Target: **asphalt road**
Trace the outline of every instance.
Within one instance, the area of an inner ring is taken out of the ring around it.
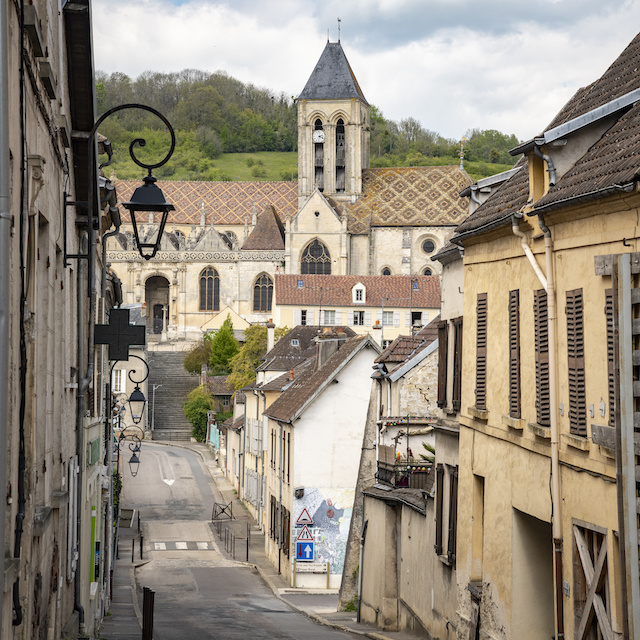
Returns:
[[[155,589],[154,640],[265,639],[318,640],[348,639],[354,636],[318,624],[294,610],[273,594],[254,568],[227,558],[221,552],[209,524],[217,489],[197,454],[189,450],[144,442],[142,449],[140,471],[134,479],[124,467],[124,503],[139,510],[145,538],[146,558],[151,561],[137,570],[137,584]]]

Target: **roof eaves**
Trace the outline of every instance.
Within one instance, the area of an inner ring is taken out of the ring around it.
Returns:
[[[425,348],[406,360],[400,367],[391,373],[388,377],[391,382],[395,382],[402,377],[409,371],[422,362],[427,357],[433,353],[438,347],[438,339],[436,339]]]
[[[497,228],[503,226],[506,222],[510,222],[511,218],[516,212],[512,211],[490,222],[471,230],[457,234],[450,239],[450,242],[464,247],[464,240],[466,239]]]
[[[636,189],[637,183],[633,182],[620,185],[617,184],[606,187],[585,193],[554,201],[549,202],[538,207],[534,206],[532,210],[528,212],[528,216],[536,216],[565,206],[569,206],[595,200],[610,195],[621,193],[629,193]]]

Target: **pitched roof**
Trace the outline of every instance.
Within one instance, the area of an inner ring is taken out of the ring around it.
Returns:
[[[223,225],[231,224],[235,225],[244,224],[247,219],[251,222],[253,211],[260,212],[268,205],[272,205],[281,219],[287,215],[296,215],[298,202],[298,182],[281,181],[267,182],[254,181],[250,182],[233,181],[217,182],[191,181],[158,181],[158,185],[162,190],[166,200],[176,207],[175,211],[169,212],[168,223],[185,224],[200,224],[203,203],[206,224]],[[117,180],[115,182],[119,203],[128,201],[136,188],[141,185],[139,181]],[[130,222],[128,211],[123,209],[122,214],[123,222]]]
[[[377,349],[378,347],[369,335],[357,335],[347,339],[341,347],[318,369],[308,369],[299,376],[287,390],[264,411],[264,415],[285,422],[290,422],[305,409],[316,393],[329,383],[341,368],[358,352],[367,346]]]
[[[300,325],[295,327],[279,340],[269,352],[265,355],[263,363],[258,367],[256,371],[288,371],[306,359],[316,355],[316,346],[315,339],[326,327],[315,325]],[[355,332],[348,326],[334,328],[340,330],[348,336],[354,336]]]
[[[346,211],[348,222],[348,230],[353,233],[365,233],[370,227],[391,226],[452,226],[461,223],[468,214],[467,202],[459,197],[458,193],[473,182],[467,173],[456,166],[436,166],[434,167],[404,167],[367,169],[363,171],[363,195],[353,204],[338,203],[333,206],[339,211]]]
[[[275,209],[272,205],[267,205],[256,221],[256,225],[242,246],[242,250],[284,250],[285,246],[284,238],[285,232],[282,222],[278,216]]]
[[[211,376],[207,378],[207,382],[210,393],[214,395],[233,395],[234,391],[234,388],[230,386],[227,381],[228,377],[227,375],[220,375],[218,376]]]
[[[371,308],[391,307],[412,308],[440,308],[440,280],[438,276],[351,276],[275,274],[275,305],[296,305],[356,307]],[[352,302],[352,288],[359,283],[363,284],[366,290],[365,300],[363,304]],[[412,282],[418,285],[414,290]]]
[[[260,390],[265,391],[282,391],[292,383],[296,379],[307,371],[315,366],[316,358],[313,356],[298,364],[289,371],[266,383],[259,386]],[[293,378],[291,375],[291,371],[293,371]]]
[[[325,100],[358,98],[365,102],[366,100],[352,70],[340,43],[327,43],[313,71],[297,100]]]

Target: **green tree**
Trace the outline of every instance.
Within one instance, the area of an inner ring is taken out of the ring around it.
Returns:
[[[192,425],[192,435],[198,442],[202,442],[206,439],[207,419],[207,413],[214,408],[214,404],[213,397],[206,391],[205,387],[201,385],[189,393],[186,400],[183,404],[183,410],[185,415]]]
[[[237,390],[246,386],[256,379],[256,370],[267,351],[267,327],[260,325],[251,325],[245,332],[245,341],[239,351],[230,361],[231,372],[228,378],[228,384]],[[290,330],[285,327],[276,329],[275,334],[276,342]]]
[[[232,321],[229,314],[221,327],[213,336],[210,345],[210,354],[209,365],[212,375],[224,375],[230,373],[230,362],[235,355],[239,352],[239,344],[234,335]]]
[[[212,336],[209,334],[205,334],[202,340],[186,353],[184,360],[184,367],[189,373],[200,374],[202,365],[204,364],[208,366],[211,355],[211,340]]]

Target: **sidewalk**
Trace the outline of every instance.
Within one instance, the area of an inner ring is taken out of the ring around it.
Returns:
[[[247,522],[251,530],[249,550],[249,564],[254,565],[275,596],[287,603],[292,608],[321,624],[376,640],[416,640],[417,636],[404,632],[382,632],[373,625],[356,622],[356,612],[337,612],[338,591],[295,589],[290,586],[267,559],[264,549],[264,535],[241,503],[206,445],[198,443],[169,443],[174,446],[182,446],[198,453],[214,482],[215,501],[225,504],[232,503],[234,520]],[[105,617],[100,629],[100,637],[109,640],[139,640],[141,636],[142,615],[135,580],[135,567],[147,563],[139,558],[138,537],[136,529],[124,529],[120,528],[119,555],[114,567],[112,600],[109,614]],[[133,563],[131,550],[134,543],[136,554]],[[238,550],[236,554],[238,561],[245,556]],[[226,556],[223,543],[219,548]],[[170,444],[157,441],[153,444]],[[212,525],[213,534],[217,535]]]

